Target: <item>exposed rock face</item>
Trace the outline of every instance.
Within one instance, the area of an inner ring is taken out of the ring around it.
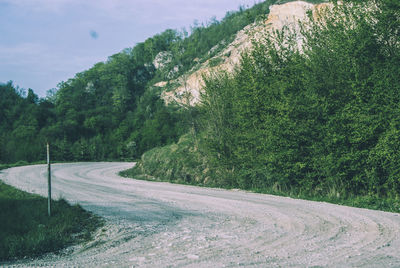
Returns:
[[[203,78],[218,70],[223,70],[228,72],[232,72],[237,64],[239,64],[241,58],[241,54],[245,51],[251,49],[253,40],[260,40],[264,35],[270,31],[279,30],[286,26],[297,31],[299,30],[299,21],[304,21],[307,17],[307,12],[312,11],[313,13],[320,12],[321,8],[330,4],[320,4],[316,5],[301,1],[297,1],[279,5],[274,5],[270,6],[270,12],[267,20],[249,25],[237,33],[235,40],[222,51],[214,57],[205,62],[198,70],[180,77],[174,82],[178,82],[181,86],[177,87],[175,90],[163,93],[162,97],[167,104],[174,102],[185,104],[195,105],[199,103],[200,99],[200,93],[204,85]],[[299,47],[303,41],[299,40]],[[212,62],[219,62],[214,66]]]
[[[156,69],[161,69],[163,68],[172,61],[172,53],[170,52],[165,51],[158,53],[155,58],[153,62],[153,66],[154,65]]]

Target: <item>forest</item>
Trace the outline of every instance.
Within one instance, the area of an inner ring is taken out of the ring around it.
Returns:
[[[190,30],[190,35],[186,30],[178,31],[169,29],[117,54],[110,56],[106,62],[99,62],[88,70],[76,74],[74,78],[60,82],[56,89],[49,90],[46,98],[39,98],[32,89],[21,89],[11,81],[0,85],[0,163],[13,163],[18,161],[35,162],[45,159],[45,144],[49,142],[52,149],[52,160],[57,161],[90,161],[113,160],[131,160],[140,157],[142,153],[154,147],[169,144],[177,140],[180,136],[188,131],[188,118],[187,111],[174,105],[166,106],[160,98],[161,89],[153,86],[156,82],[172,80],[191,69],[195,63],[193,59],[197,58],[203,61],[213,56],[209,50],[219,44],[228,44],[239,30],[265,15],[272,0],[255,5],[252,9],[241,8],[234,12],[228,12],[222,20],[211,19],[206,25],[195,23]],[[168,51],[169,59],[164,61],[163,67],[157,69],[153,63],[157,56]]]
[[[196,130],[181,138],[177,143],[161,148],[156,148],[144,154],[141,161],[135,169],[124,174],[128,176],[148,174],[160,179],[185,183],[247,189],[293,196],[344,198],[359,196],[378,198],[377,200],[393,200],[399,204],[400,194],[400,2],[392,0],[366,2],[362,1],[333,5],[332,10],[326,10],[323,16],[310,16],[308,23],[304,23],[300,33],[287,29],[269,34],[261,41],[254,43],[254,49],[244,54],[239,68],[233,74],[221,72],[212,75],[206,79]],[[298,47],[298,39],[304,37],[303,46]]]
[[[43,99],[38,98],[31,89],[21,90],[11,82],[0,85],[0,163],[32,162],[44,159],[44,144],[49,141],[53,149],[53,159],[60,161],[140,160],[137,167],[123,175],[194,184],[257,190],[287,195],[328,196],[338,198],[363,196],[400,201],[400,3],[396,0],[371,0],[336,3],[320,17],[311,15],[299,34],[288,28],[266,35],[264,39],[254,43],[254,49],[242,55],[241,63],[234,73],[217,72],[206,78],[201,104],[195,107],[166,106],[160,97],[161,89],[153,86],[156,82],[172,80],[193,69],[195,57],[204,62],[218,52],[208,53],[212,47],[222,47],[232,41],[236,32],[267,15],[269,5],[278,1],[265,1],[250,8],[228,13],[222,21],[212,20],[206,25],[194,25],[190,32],[167,30],[130,49],[125,50],[60,84]],[[160,55],[168,55],[163,67],[157,69],[153,61]],[[302,47],[298,46],[298,38],[305,38]]]

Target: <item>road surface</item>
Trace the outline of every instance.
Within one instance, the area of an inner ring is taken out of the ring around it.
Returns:
[[[52,165],[54,197],[62,197],[73,203],[77,202],[87,209],[105,218],[106,226],[98,231],[93,242],[70,248],[60,255],[51,254],[35,260],[24,260],[8,265],[31,266],[101,267],[304,267],[400,267],[400,215],[396,214],[274,196],[257,194],[240,191],[203,188],[122,178],[117,175],[118,171],[132,167],[134,163],[77,163]],[[5,170],[0,173],[1,180],[26,191],[43,195],[47,194],[46,165],[38,165]]]

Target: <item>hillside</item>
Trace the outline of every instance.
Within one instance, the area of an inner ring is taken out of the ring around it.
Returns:
[[[400,135],[399,121],[400,85],[400,43],[399,30],[400,25],[399,2],[390,0],[362,2],[353,1],[329,5],[328,9],[321,5],[313,5],[302,2],[294,2],[271,7],[268,19],[247,27],[248,32],[239,32],[235,41],[218,55],[221,59],[215,68],[209,66],[214,57],[200,69],[182,77],[184,83],[172,93],[163,93],[167,100],[183,96],[181,103],[193,116],[190,131],[175,144],[153,149],[145,153],[136,168],[124,175],[193,184],[245,189],[304,198],[310,198],[397,211],[400,197],[399,147]],[[232,59],[226,51],[251,47],[234,68],[228,62]],[[255,36],[256,42],[240,42],[240,36]],[[299,18],[305,18],[307,13],[307,21],[303,23],[293,23]],[[200,105],[188,106],[188,99],[192,105],[199,102],[200,95]],[[191,92],[191,97],[187,97],[186,92]]]
[[[172,81],[195,67],[197,61],[206,61],[221,49],[232,40],[237,32],[265,15],[269,5],[273,2],[269,0],[246,10],[242,8],[234,12],[228,12],[222,21],[213,20],[204,25],[193,25],[190,34],[169,29],[148,39],[132,48],[128,48],[112,56],[105,62],[100,62],[88,70],[78,73],[72,78],[59,84],[57,90],[52,92],[44,99],[39,99],[33,90],[24,91],[11,83],[0,85],[0,163],[12,163],[18,161],[37,161],[43,159],[43,147],[47,140],[51,143],[54,161],[89,161],[132,159],[137,158],[148,149],[172,143],[188,130],[187,112],[172,105],[167,107],[160,98],[161,90],[153,85],[158,82],[168,79]],[[169,57],[168,62],[161,65],[156,63],[160,58]],[[209,51],[219,43],[220,48],[211,52]]]
[[[228,12],[221,21],[212,20],[205,25],[196,25],[191,28],[191,34],[169,29],[148,39],[144,42],[109,57],[107,61],[98,63],[88,70],[78,73],[72,78],[59,83],[57,90],[50,92],[46,98],[41,99],[30,89],[26,91],[10,83],[0,85],[0,131],[0,163],[13,163],[17,161],[36,161],[44,159],[43,148],[47,141],[51,143],[53,159],[59,161],[82,161],[123,160],[139,158],[146,150],[175,142],[193,125],[193,113],[181,108],[173,101],[178,95],[182,100],[182,80],[193,89],[194,101],[198,101],[198,92],[202,84],[200,76],[209,72],[210,66],[220,66],[230,70],[239,60],[240,54],[250,43],[250,35],[248,31],[256,32],[261,29],[269,10],[270,5],[278,1],[268,0],[246,10],[242,8],[234,12]],[[186,94],[184,98],[193,98]]]
[[[193,26],[190,33],[167,30],[117,54],[68,80],[59,84],[58,90],[44,99],[39,99],[32,90],[25,91],[9,83],[0,86],[0,163],[23,161],[31,162],[44,159],[44,145],[48,140],[52,147],[52,158],[58,161],[92,161],[141,159],[136,168],[125,175],[186,183],[248,189],[309,198],[326,197],[330,200],[352,200],[356,198],[382,204],[397,205],[400,198],[400,136],[399,111],[400,71],[399,4],[397,0],[346,1],[333,4],[281,1],[268,0],[251,8],[230,12],[220,21],[213,20],[204,25]]]
[[[204,85],[203,77],[219,71],[233,72],[236,66],[240,64],[241,56],[244,52],[251,49],[253,42],[257,42],[264,37],[267,33],[281,30],[285,27],[293,28],[299,31],[299,21],[305,21],[307,18],[307,12],[312,11],[315,17],[322,10],[329,5],[325,3],[321,4],[313,4],[302,1],[296,1],[283,4],[277,4],[269,6],[269,13],[266,19],[261,19],[247,26],[236,34],[235,39],[229,44],[222,49],[218,45],[213,48],[221,51],[203,63],[200,63],[193,67],[192,70],[174,80],[166,82],[165,80],[154,85],[162,88],[167,87],[168,89],[163,91],[162,97],[167,104],[175,102],[184,103],[189,99],[190,105],[196,105],[200,100],[200,93]],[[169,83],[177,86],[174,88],[168,87]],[[299,46],[301,46],[300,39]]]

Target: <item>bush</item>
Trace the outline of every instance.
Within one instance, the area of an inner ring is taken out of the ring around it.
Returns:
[[[337,5],[323,14],[323,22],[310,18],[309,24],[304,27],[302,34],[306,40],[302,49],[298,49],[297,40],[299,36],[288,29],[267,36],[263,42],[256,43],[252,52],[243,56],[240,68],[232,75],[222,73],[211,76],[206,82],[202,105],[204,117],[203,123],[204,149],[212,165],[229,174],[229,185],[249,189],[253,188],[270,189],[274,188],[287,193],[346,197],[357,196],[376,196],[400,199],[399,187],[400,173],[398,168],[400,131],[398,124],[400,96],[400,83],[399,44],[397,32],[393,27],[399,24],[397,17],[392,16],[394,11],[383,4],[377,6],[382,9],[367,9],[366,5],[374,5],[370,3]]]

